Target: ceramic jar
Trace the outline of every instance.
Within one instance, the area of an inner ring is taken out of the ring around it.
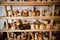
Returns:
[[[27,10],[23,10],[21,14],[21,16],[25,17],[29,16],[28,11]]]
[[[60,16],[60,11],[56,11],[54,14],[54,16]]]
[[[41,32],[38,34],[38,40],[43,40],[43,36]]]
[[[58,30],[60,29],[60,24],[58,23],[56,23],[53,27],[53,29]]]
[[[31,14],[32,17],[35,17],[36,16],[36,12],[34,11],[32,11]]]
[[[21,35],[21,40],[27,40],[26,37],[26,36],[23,32]]]
[[[50,23],[50,20],[44,20],[45,28],[46,30],[50,30],[52,27]]]
[[[45,16],[51,16],[52,13],[50,12],[45,12]]]
[[[31,10],[28,11],[29,13],[30,18],[31,16],[32,11]]]
[[[34,23],[32,23],[31,26],[31,30],[34,30]]]
[[[50,37],[53,39],[51,40],[56,40],[56,37],[54,36]]]
[[[44,40],[49,40],[48,37],[44,37]]]
[[[13,16],[12,13],[13,13],[12,10],[9,10],[8,13],[8,17],[12,17]]]
[[[37,29],[39,29],[40,24],[39,20],[36,20],[34,24],[34,28]]]
[[[16,24],[14,23],[12,24],[11,25],[11,30],[15,30],[16,28]]]
[[[40,11],[38,9],[36,12],[36,16],[40,16]]]
[[[43,30],[45,29],[45,25],[43,24],[44,23],[40,24],[40,29]]]
[[[20,35],[18,35],[17,38],[17,40],[20,40]]]

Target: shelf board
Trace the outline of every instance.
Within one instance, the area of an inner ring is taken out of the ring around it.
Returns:
[[[37,17],[0,17],[0,19],[55,19],[60,18],[60,16],[41,16]]]
[[[53,2],[55,1],[50,2],[46,1],[48,2],[44,1],[38,1],[36,2],[4,2],[0,4],[3,5],[7,5],[16,6],[20,6],[18,5],[23,6],[28,6],[31,5],[29,6],[37,5],[35,6],[44,5],[60,5],[60,2]]]
[[[6,19],[6,17],[2,16],[0,16],[0,19]]]
[[[51,31],[51,32],[54,31],[60,31],[60,30],[3,30],[5,29],[1,30],[0,31],[1,32],[38,32],[36,31],[40,32],[39,31],[45,32],[46,31],[50,32]]]
[[[12,19],[41,19],[39,18],[45,19],[49,19],[53,18],[49,16],[49,17],[40,16],[38,17],[3,17],[1,18]]]

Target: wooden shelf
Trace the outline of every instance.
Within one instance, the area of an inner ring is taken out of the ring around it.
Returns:
[[[60,18],[60,16],[41,16],[37,17],[0,17],[0,19],[55,19]]]
[[[6,30],[2,29],[4,30],[0,30],[0,32],[34,32],[39,31],[37,32],[41,31],[44,32],[47,31],[49,32],[52,31],[50,32],[55,31],[60,31],[60,30]]]
[[[6,19],[6,17],[2,16],[0,16],[0,19]]]
[[[27,2],[23,0],[21,3],[21,1],[13,0],[15,1],[7,0],[1,0],[4,2],[0,3],[0,5],[6,6],[5,7],[6,14],[5,12],[6,15],[2,17],[1,15],[0,18],[1,19],[6,19],[6,25],[7,23],[6,28],[7,29],[0,29],[0,32],[7,32],[8,40],[10,40],[9,37],[9,32],[38,32],[36,31],[41,32],[47,32],[45,31],[50,32],[49,35],[49,40],[51,40],[52,34],[53,31],[55,32],[60,31],[60,30],[53,30],[53,29],[49,30],[44,30],[46,29],[42,30],[38,29],[39,30],[33,29],[35,30],[8,30],[8,19],[50,19],[53,25],[53,23],[54,19],[58,19],[59,18],[60,20],[60,16],[54,16],[55,6],[56,5],[60,5],[60,1],[59,0],[55,0],[51,1],[53,0],[49,1],[51,0],[43,1],[45,0],[39,1],[30,1],[28,2],[27,0]],[[11,6],[11,11],[12,9],[13,11],[12,6],[54,6],[52,8],[53,12],[52,16],[45,16],[33,17],[6,17],[7,15],[7,6]]]
[[[35,6],[44,5],[60,5],[60,2],[53,2],[55,1],[51,2],[47,1],[48,2],[44,1],[39,1],[35,2],[4,2],[0,4],[2,5],[6,5],[17,6],[32,6],[37,5]]]

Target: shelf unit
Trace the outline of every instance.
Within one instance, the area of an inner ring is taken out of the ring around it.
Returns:
[[[34,1],[26,1],[22,0],[24,1],[18,0],[20,1],[15,0],[13,1],[7,0],[3,0],[3,4],[2,2],[1,5],[5,6],[5,16],[3,18],[1,15],[0,19],[7,19],[5,20],[12,19],[41,19],[39,18],[46,19],[51,19],[51,23],[53,24],[53,19],[60,18],[60,16],[54,16],[55,6],[56,5],[60,5],[60,1],[58,0],[59,1],[55,0],[51,1],[49,0],[45,1],[43,0],[41,1],[37,0],[36,2]],[[52,6],[53,7],[52,11],[53,9],[52,13],[53,12],[52,16],[45,16],[33,17],[7,17],[7,6],[11,6],[11,10],[12,10],[12,6]],[[50,36],[49,40],[51,40],[51,36],[53,35],[51,35],[53,31],[60,31],[60,30],[51,30],[53,29],[49,30],[8,30],[8,21],[6,21],[6,25],[7,23],[6,28],[7,29],[0,30],[0,32],[7,32],[8,40],[9,40],[9,32],[33,32],[40,31],[45,32],[46,31],[50,32]]]

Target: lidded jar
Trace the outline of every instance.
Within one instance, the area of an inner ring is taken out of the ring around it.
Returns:
[[[33,7],[33,9],[31,13],[31,16],[34,17],[37,15],[36,8],[37,7]]]
[[[38,21],[37,19],[34,24],[34,28],[37,29],[39,29],[40,23],[39,19]]]
[[[35,17],[36,15],[36,11],[32,11],[31,14],[32,17]]]
[[[21,15],[21,16],[25,17],[29,16],[28,11],[29,10],[22,10]]]

